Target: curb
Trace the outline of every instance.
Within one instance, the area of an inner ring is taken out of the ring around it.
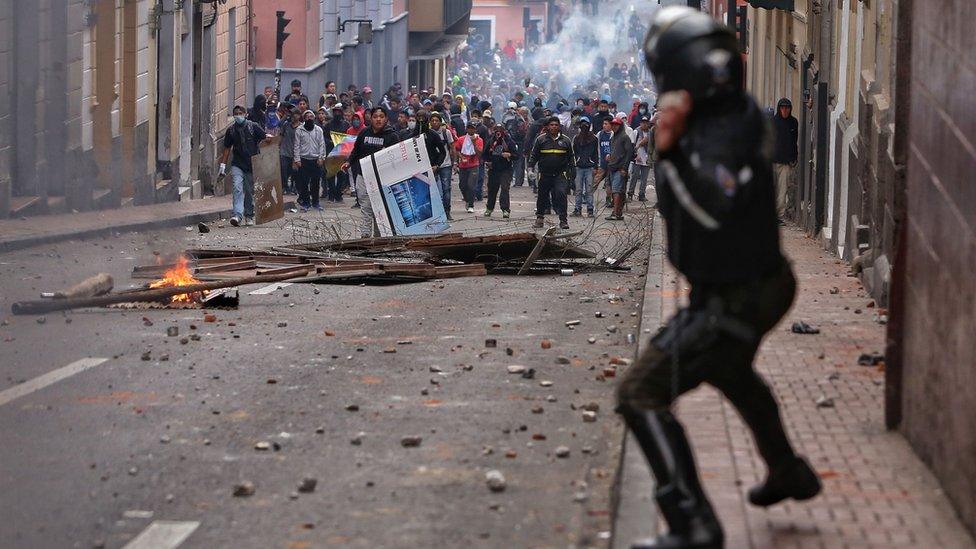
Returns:
[[[106,235],[117,232],[135,232],[147,230],[168,228],[212,221],[223,218],[229,217],[232,211],[228,209],[214,212],[197,213],[178,217],[166,218],[153,221],[141,221],[98,227],[79,231],[29,236],[14,240],[0,241],[0,254],[45,244],[50,244],[69,240],[84,239]]]
[[[0,253],[6,253],[41,245],[61,242],[71,240],[78,240],[126,232],[135,232],[170,228],[191,225],[202,222],[207,222],[229,218],[233,212],[232,208],[222,208],[214,211],[200,212],[173,217],[164,218],[148,221],[142,220],[110,225],[106,225],[78,231],[54,233],[28,236],[7,240],[0,239]],[[295,206],[294,200],[283,203],[286,212]]]
[[[651,537],[657,534],[658,513],[654,499],[655,482],[651,472],[631,433],[625,428],[621,447],[619,468],[617,473],[613,528],[609,547],[613,549],[629,549],[635,540]],[[659,214],[655,212],[652,227],[652,233],[642,306],[638,346],[638,356],[651,341],[644,330],[654,333],[661,326],[662,294],[665,255],[663,233],[663,222]]]

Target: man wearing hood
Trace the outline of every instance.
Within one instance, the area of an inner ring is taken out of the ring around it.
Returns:
[[[484,217],[490,217],[493,211],[497,197],[504,218],[510,218],[510,206],[509,193],[514,165],[520,156],[517,144],[508,134],[503,124],[497,123],[493,129],[493,134],[489,143],[484,149],[483,156],[488,172],[488,192],[486,208],[484,213]]]
[[[651,116],[649,109],[649,104],[646,102],[640,102],[636,107],[631,114],[630,123],[630,127],[635,130],[639,128],[642,118]]]
[[[298,204],[303,212],[313,209],[322,211],[320,204],[320,189],[321,171],[327,152],[322,129],[316,123],[316,115],[310,110],[306,110],[303,114],[303,123],[296,130],[293,146],[293,167],[298,173]]]
[[[777,107],[777,112],[773,118],[773,125],[775,133],[774,149],[772,159],[775,179],[777,219],[782,223],[785,216],[788,200],[788,193],[793,184],[793,175],[798,157],[798,120],[792,116],[792,102],[787,98],[780,98]]]
[[[426,110],[421,110],[416,114],[415,121],[415,125],[407,139],[420,137],[421,135],[425,136],[425,144],[431,164],[432,170],[435,171],[440,167],[447,155],[447,151],[445,145],[438,132],[433,131],[430,127],[428,114]]]
[[[611,124],[613,135],[611,139],[610,154],[607,160],[607,169],[610,180],[613,210],[611,214],[605,218],[609,220],[623,220],[622,212],[627,181],[627,171],[634,153],[633,143],[624,128],[624,117],[612,119]]]
[[[358,199],[363,215],[361,226],[361,238],[372,238],[376,233],[376,224],[370,199],[362,173],[360,161],[381,150],[399,142],[397,134],[389,124],[386,112],[380,107],[375,107],[369,111],[370,119],[370,125],[358,133],[356,140],[345,168],[350,168],[354,180]]]
[[[593,190],[593,172],[599,161],[599,151],[597,137],[592,133],[589,118],[585,116],[581,116],[578,123],[579,131],[573,139],[573,148],[576,168],[575,187],[575,207],[571,216],[582,216],[582,206],[585,201],[588,216],[593,217],[594,213]]]

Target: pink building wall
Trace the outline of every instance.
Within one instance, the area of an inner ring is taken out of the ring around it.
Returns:
[[[526,4],[520,1],[501,1],[475,0],[471,13],[473,21],[487,17],[493,18],[493,31],[494,41],[502,47],[506,45],[507,40],[511,40],[516,46],[525,39],[525,31],[523,27],[523,8]],[[531,17],[541,19],[540,30],[545,32],[546,3],[533,3],[529,5]]]

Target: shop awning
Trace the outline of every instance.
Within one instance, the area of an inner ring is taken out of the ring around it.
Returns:
[[[415,60],[429,60],[442,59],[453,54],[458,45],[466,39],[468,35],[456,35],[444,34],[437,36],[432,40],[428,39],[424,41],[424,35],[437,34],[435,33],[410,33],[408,48],[408,59],[412,61]]]
[[[794,11],[794,0],[747,0],[750,5],[756,8],[771,9],[779,9],[789,11]]]

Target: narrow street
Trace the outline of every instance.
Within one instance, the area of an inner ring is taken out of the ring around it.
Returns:
[[[613,371],[634,353],[644,281],[645,249],[634,256],[632,273],[476,277],[387,286],[293,285],[272,291],[244,286],[239,311],[212,311],[217,321],[206,323],[203,311],[93,309],[35,317],[9,317],[11,303],[105,270],[125,288],[133,266],[190,247],[256,247],[287,243],[292,235],[287,227],[217,228],[207,235],[179,228],[44,246],[0,255],[0,278],[4,279],[0,355],[4,367],[0,403],[0,427],[7,442],[0,450],[3,464],[0,537],[19,547],[122,547],[157,520],[199,524],[181,547],[422,547],[426,546],[553,547],[603,545],[610,534],[610,498],[623,430],[613,412]],[[533,194],[526,188],[514,190],[514,224],[530,216]],[[504,222],[461,212],[453,228],[466,231]],[[44,375],[64,376],[54,384],[10,398],[9,390],[28,386]],[[485,473],[499,470],[508,482],[504,493],[488,490]],[[350,217],[348,203],[333,206],[322,216]],[[234,497],[234,486],[253,482],[254,496]],[[512,364],[534,370],[534,377],[507,373]],[[315,491],[298,493],[305,478],[316,479]],[[583,408],[597,410],[596,422],[583,422]],[[403,447],[403,437],[419,437],[417,447]],[[556,457],[559,446],[569,449],[568,457]]]

